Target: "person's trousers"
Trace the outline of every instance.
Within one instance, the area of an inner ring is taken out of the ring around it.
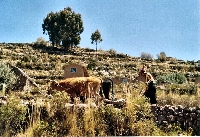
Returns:
[[[151,81],[148,85],[148,88],[144,94],[147,98],[150,98],[150,103],[152,104],[156,104],[157,103],[156,96],[156,88],[154,83],[152,82]]]

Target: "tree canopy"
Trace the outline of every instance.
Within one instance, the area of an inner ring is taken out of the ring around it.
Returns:
[[[162,62],[165,62],[167,58],[167,57],[165,53],[166,52],[159,52],[161,53],[157,55],[158,59]]]
[[[83,22],[80,14],[76,14],[70,7],[66,7],[68,8],[65,8],[59,12],[53,13],[55,12],[49,12],[51,13],[47,14],[46,18],[44,18],[42,26],[43,30],[43,34],[49,35],[49,39],[52,43],[53,46],[58,45],[60,45],[61,42],[63,44],[61,45],[67,49],[71,46],[75,46],[79,44],[81,39],[80,34],[84,31]]]
[[[97,43],[100,42],[98,43],[102,42],[101,34],[100,33],[98,29],[93,33],[92,33],[91,37],[92,43],[91,41],[92,45],[95,41],[96,45],[96,53],[97,51]]]

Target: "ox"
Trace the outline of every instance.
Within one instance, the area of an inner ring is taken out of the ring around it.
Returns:
[[[84,103],[84,99],[83,97],[99,97],[99,91],[101,83],[101,80],[99,78],[95,77],[75,77],[73,78],[69,78],[62,80],[58,82],[54,81],[50,84],[50,87],[49,94],[52,94],[52,91],[55,90],[60,91],[64,91],[68,93],[72,100],[72,102],[75,97],[82,97],[81,99]]]
[[[101,95],[104,94],[104,95],[106,99],[110,99],[109,94],[112,86],[112,99],[114,99],[113,86],[113,81],[110,79],[106,80],[108,81],[103,81],[101,85],[100,95],[101,93]],[[103,90],[103,93],[102,92]]]

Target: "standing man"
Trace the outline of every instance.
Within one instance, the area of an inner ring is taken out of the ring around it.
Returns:
[[[146,72],[146,68],[147,69],[145,65],[144,65],[140,72],[140,75],[145,78],[143,82],[147,85],[146,91],[145,91],[144,95],[148,98],[150,98],[150,102],[151,104],[155,104],[157,103],[156,96],[156,89],[155,84],[156,82],[151,74]]]

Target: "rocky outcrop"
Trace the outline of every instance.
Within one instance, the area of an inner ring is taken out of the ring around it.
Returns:
[[[32,86],[33,87],[37,87],[39,90],[39,86],[32,80],[34,79],[32,79],[21,69],[15,66],[10,65],[12,69],[12,70],[18,78],[14,86],[13,90],[24,91],[30,90]]]

